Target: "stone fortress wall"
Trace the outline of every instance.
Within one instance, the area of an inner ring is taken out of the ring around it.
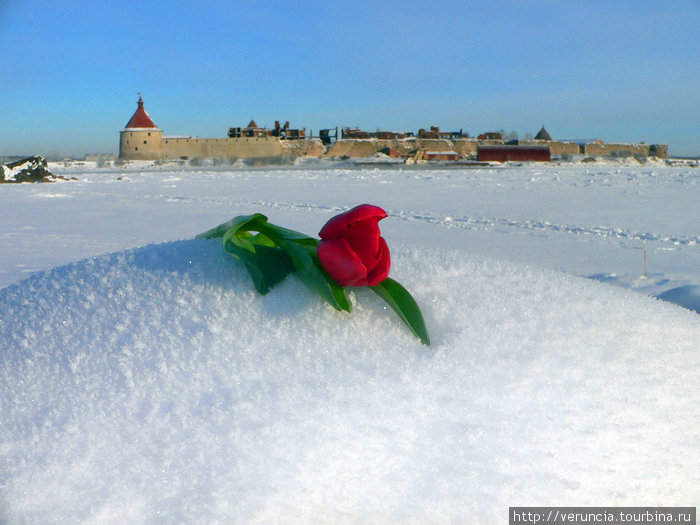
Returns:
[[[437,127],[419,131],[419,136],[386,132],[369,133],[353,128],[344,128],[344,137],[334,142],[305,137],[305,130],[291,130],[288,122],[282,128],[277,121],[274,131],[259,127],[252,121],[247,128],[231,128],[227,138],[202,138],[186,136],[164,136],[162,130],[158,128],[144,109],[143,100],[139,98],[137,110],[120,134],[119,158],[125,160],[153,160],[207,158],[255,158],[295,156],[321,156],[337,158],[361,158],[388,151],[393,155],[407,157],[420,152],[453,152],[462,158],[471,159],[477,158],[479,146],[490,146],[510,144],[503,141],[497,132],[484,134],[478,138],[471,138],[461,132],[442,133]],[[551,140],[544,127],[535,139],[515,141],[518,146],[548,146],[552,157],[571,155],[614,156],[653,156],[666,159],[668,153],[667,146],[662,144],[616,144],[597,141],[580,144],[576,142]]]
[[[202,138],[186,136],[166,136],[156,125],[145,110],[143,100],[139,98],[137,110],[120,134],[119,158],[123,160],[155,160],[205,158],[217,157],[222,158],[260,158],[271,157],[321,155],[326,151],[320,140],[314,139],[284,140],[286,134],[303,134],[303,130],[290,130],[287,123],[284,128],[277,126],[275,130],[260,128],[252,122],[247,128],[232,128],[229,132],[229,136],[224,138]]]
[[[284,150],[280,140],[271,137],[213,138],[175,137],[163,136],[162,131],[134,129],[126,129],[121,132],[119,158],[126,160],[161,160],[165,159],[218,157],[225,158],[234,157],[238,158],[283,156]]]
[[[283,150],[279,140],[271,138],[207,138],[172,138],[165,136],[161,142],[161,149],[163,158],[176,158],[180,157],[195,158],[220,157],[224,158],[231,157],[243,158],[252,157],[261,157],[282,156]]]
[[[420,149],[428,151],[453,151],[465,158],[476,158],[479,145],[504,145],[505,141],[493,140],[463,139],[452,140],[444,139],[418,139],[410,138],[393,140],[379,139],[347,139],[341,140],[330,146],[324,156],[333,157],[349,157],[353,158],[366,157],[390,148],[408,154]],[[668,149],[666,144],[634,144],[591,142],[582,145],[576,142],[565,141],[525,140],[518,140],[518,146],[548,146],[553,158],[565,155],[616,156],[654,156],[660,158],[668,158]]]

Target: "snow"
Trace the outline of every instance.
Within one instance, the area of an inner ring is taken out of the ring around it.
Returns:
[[[27,166],[20,166],[13,168],[8,168],[10,167],[0,165],[0,179],[10,182],[15,181],[17,175]]]
[[[116,168],[50,165],[51,172],[80,179],[52,184],[3,186],[0,198],[0,332],[0,521],[31,523],[323,522],[504,523],[512,505],[695,505],[700,484],[700,391],[700,316],[691,310],[700,295],[700,260],[697,224],[698,170],[686,167],[602,165],[531,165],[459,170],[318,169],[312,164],[283,169],[181,168],[142,162]],[[264,297],[256,293],[244,269],[222,250],[219,240],[192,240],[194,235],[239,214],[261,211],[275,223],[314,235],[331,216],[363,201],[380,205],[390,213],[380,225],[392,251],[392,275],[414,295],[426,318],[433,346],[423,347],[375,295],[363,290],[353,292],[354,313],[336,313],[292,276]],[[643,278],[642,242],[647,242],[649,274]]]
[[[15,182],[17,177],[23,170],[28,169],[32,169],[36,167],[36,163],[26,163],[18,165],[12,168],[8,166],[4,165],[0,165],[0,178],[6,182]]]

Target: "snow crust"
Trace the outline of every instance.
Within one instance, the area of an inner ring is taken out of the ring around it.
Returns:
[[[307,522],[505,523],[510,505],[694,505],[700,480],[700,457],[697,453],[700,412],[700,316],[687,310],[631,291],[563,273],[456,251],[405,244],[392,245],[392,276],[411,291],[423,310],[434,346],[423,347],[373,293],[356,292],[352,316],[334,311],[292,277],[263,297],[256,293],[243,267],[224,252],[218,240],[165,242],[92,258],[47,270],[0,290],[0,510],[0,516],[21,523],[274,523]]]

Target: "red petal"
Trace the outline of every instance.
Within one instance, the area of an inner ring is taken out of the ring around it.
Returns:
[[[332,240],[323,240],[319,243],[317,251],[320,261],[323,267],[334,280],[341,286],[367,286],[367,269],[360,259],[355,253],[348,242],[343,239],[334,239]]]
[[[369,273],[368,278],[367,276],[368,285],[373,286],[378,284],[388,277],[390,269],[390,254],[387,243],[384,238],[380,237],[379,240],[379,259],[376,265]]]
[[[368,269],[373,267],[377,264],[379,257],[379,245],[380,231],[377,219],[370,219],[368,220],[354,222],[347,227],[342,236],[350,245],[353,250]]]
[[[362,221],[372,221],[376,223],[383,218],[387,217],[387,213],[379,207],[367,204],[363,204],[355,207],[330,219],[320,231],[319,236],[325,240],[336,238],[342,236],[349,225]]]

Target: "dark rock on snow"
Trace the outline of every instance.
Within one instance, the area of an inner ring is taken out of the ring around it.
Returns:
[[[40,154],[30,157],[9,163],[5,165],[0,165],[0,183],[44,182],[53,182],[58,179],[69,180],[64,177],[54,175],[48,170],[46,161]]]

